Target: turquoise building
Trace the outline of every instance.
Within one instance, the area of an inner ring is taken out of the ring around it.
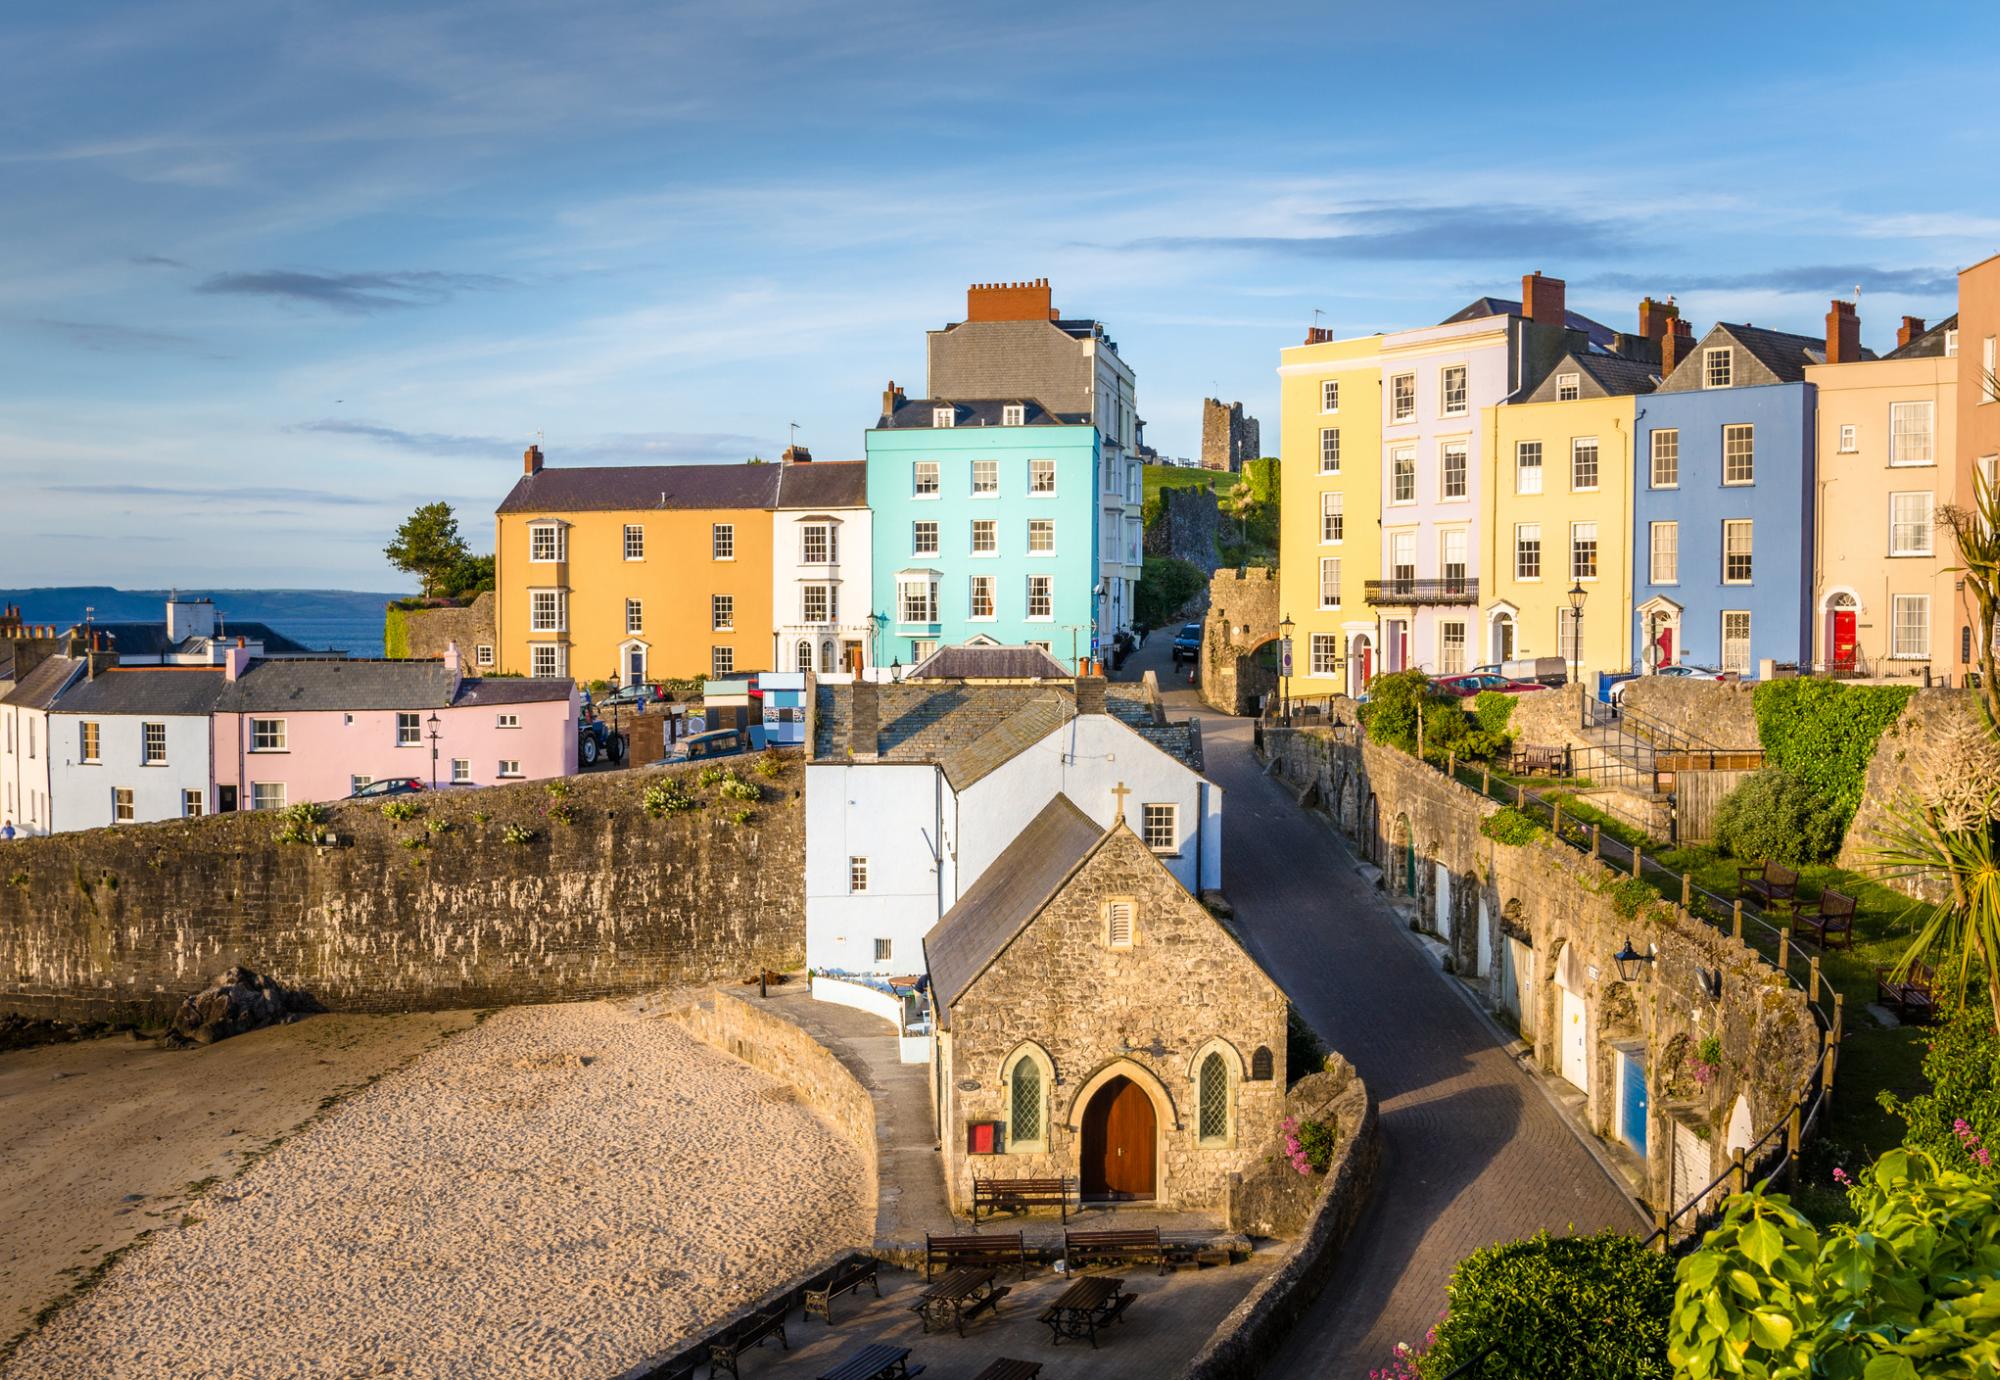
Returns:
[[[866,433],[867,492],[873,515],[874,664],[911,666],[937,648],[984,636],[1002,645],[1039,644],[1068,668],[1097,649],[1099,633],[1095,592],[1105,578],[1098,517],[1102,464],[1098,432],[1089,417],[1052,414],[1032,399],[954,401],[906,398],[891,386],[878,424]]]

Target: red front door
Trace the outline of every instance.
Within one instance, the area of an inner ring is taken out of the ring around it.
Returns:
[[[1142,1088],[1123,1076],[1115,1076],[1099,1089],[1085,1109],[1082,1125],[1081,1178],[1084,1196],[1119,1199],[1151,1199],[1155,1193],[1155,1163],[1156,1122],[1152,1102]]]
[[[1853,609],[1834,610],[1832,615],[1831,660],[1834,669],[1846,671],[1853,669],[1856,661],[1857,641],[1857,615]]]

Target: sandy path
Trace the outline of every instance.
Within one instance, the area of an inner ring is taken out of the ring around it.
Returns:
[[[54,1377],[356,1376],[608,1376],[866,1232],[860,1157],[784,1087],[698,1043],[677,1025],[601,1003],[506,1010],[374,1086],[201,1203],[199,1224],[157,1237],[20,1348],[6,1374]]]
[[[318,1113],[323,1099],[358,1087],[475,1021],[469,1011],[384,1017],[329,1015],[256,1032],[203,1049],[177,1052],[120,1037],[0,1054],[0,1345],[27,1326],[33,1313],[68,1289],[72,1281],[144,1231],[180,1221],[195,1184],[234,1175],[243,1162]]]

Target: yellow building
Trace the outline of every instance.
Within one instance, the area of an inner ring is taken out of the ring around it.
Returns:
[[[1281,528],[1280,595],[1283,615],[1294,620],[1291,695],[1296,698],[1359,693],[1378,665],[1375,613],[1364,599],[1364,584],[1380,574],[1382,379],[1379,336],[1334,341],[1330,331],[1315,329],[1303,346],[1281,350]]]
[[[527,449],[523,475],[496,512],[496,628],[499,671],[628,683],[773,669],[773,529],[784,466],[775,464],[545,468],[539,447]]]
[[[1958,612],[1949,535],[1935,528],[1935,515],[1943,504],[1970,504],[1971,495],[1957,492],[1957,316],[1926,332],[1923,321],[1905,317],[1896,350],[1883,358],[1806,367],[1805,378],[1818,389],[1817,485],[1812,656],[1817,671],[1877,678],[1920,676],[1927,669],[1942,676],[1963,665],[1960,629],[1977,620]]]
[[[1585,674],[1630,670],[1633,560],[1670,560],[1672,552],[1633,551],[1633,436],[1638,395],[1651,392],[1659,381],[1659,365],[1616,355],[1572,352],[1559,361],[1525,400],[1484,409],[1495,471],[1486,487],[1492,506],[1484,550],[1481,661],[1558,657]],[[1583,589],[1580,654],[1570,591]]]

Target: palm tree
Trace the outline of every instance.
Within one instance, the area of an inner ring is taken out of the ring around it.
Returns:
[[[2000,797],[1988,794],[1981,818],[1967,822],[1950,818],[1949,813],[1909,800],[1891,810],[1889,823],[1878,831],[1879,845],[1871,850],[1876,872],[1886,881],[1913,881],[1938,899],[1913,901],[1907,913],[1921,916],[1916,932],[1896,966],[1895,976],[1901,978],[1928,955],[1949,980],[1954,999],[1962,1003],[1976,978],[1985,982],[1996,1024],[2000,1028],[2000,846],[1992,816],[2000,804]]]

